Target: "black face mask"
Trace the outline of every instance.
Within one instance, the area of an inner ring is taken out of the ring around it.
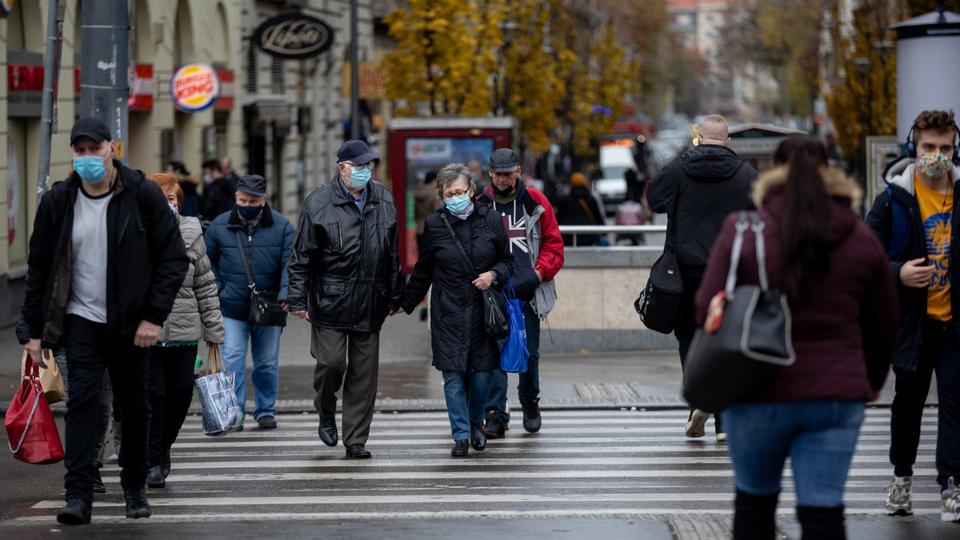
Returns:
[[[491,184],[491,186],[498,197],[507,197],[511,195],[515,192],[515,185],[511,186],[504,190],[498,189],[495,184]]]

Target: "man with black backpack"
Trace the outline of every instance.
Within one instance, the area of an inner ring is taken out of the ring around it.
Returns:
[[[907,142],[908,157],[892,165],[885,176],[888,186],[877,198],[867,218],[867,223],[879,237],[886,250],[899,292],[901,320],[896,355],[894,359],[895,394],[892,406],[890,459],[895,475],[888,490],[886,509],[891,516],[912,514],[912,476],[917,454],[924,408],[933,373],[937,373],[938,417],[936,459],[937,481],[940,485],[943,521],[960,521],[960,421],[956,414],[960,407],[960,326],[955,315],[960,309],[960,292],[952,284],[959,267],[955,264],[960,231],[954,224],[960,218],[956,187],[960,177],[958,154],[960,135],[953,112],[924,110],[913,123]]]
[[[703,122],[694,148],[684,152],[664,167],[648,187],[647,200],[653,212],[668,214],[668,231],[667,246],[671,246],[678,261],[683,285],[683,291],[674,329],[679,345],[680,360],[683,366],[696,328],[694,320],[694,296],[701,283],[712,246],[726,216],[733,212],[751,209],[749,190],[758,173],[729,148],[730,139],[726,120],[720,115],[709,115]],[[710,415],[702,411],[693,410],[684,428],[687,437],[701,437],[705,435],[704,426]],[[718,442],[726,441],[717,417],[716,429]]]

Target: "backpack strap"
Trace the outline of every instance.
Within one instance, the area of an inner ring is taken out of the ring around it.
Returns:
[[[888,186],[885,191],[886,195],[889,197],[892,217],[891,224],[890,241],[886,249],[886,254],[889,259],[894,259],[901,253],[906,246],[911,225],[909,213],[906,207],[899,201],[894,196],[892,187]]]

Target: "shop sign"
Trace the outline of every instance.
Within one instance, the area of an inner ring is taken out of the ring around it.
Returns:
[[[253,40],[262,51],[271,56],[286,59],[304,59],[314,57],[329,49],[333,40],[333,33],[331,27],[321,20],[311,16],[299,13],[287,13],[269,19],[261,24],[256,30],[253,36]]]
[[[358,78],[359,76],[359,99],[379,100],[386,99],[386,75],[379,63],[371,63],[363,62],[359,64]],[[351,87],[351,81],[350,62],[343,62],[343,81],[342,85],[344,97],[350,97]]]
[[[219,93],[219,82],[215,71],[210,65],[195,63],[181,66],[175,73],[171,80],[170,87],[172,98],[177,109],[186,112],[198,112],[206,109],[213,105]]]
[[[216,69],[216,74],[219,81],[220,91],[213,108],[218,111],[229,111],[233,109],[235,100],[235,74],[232,70],[222,69]]]
[[[155,86],[153,68],[152,64],[136,64],[131,71],[130,89],[131,89],[128,101],[128,110],[132,112],[139,111],[148,111],[152,109]]]
[[[7,113],[8,117],[41,117],[42,94],[44,82],[43,54],[11,49],[8,53],[7,73],[8,93],[8,100]]]

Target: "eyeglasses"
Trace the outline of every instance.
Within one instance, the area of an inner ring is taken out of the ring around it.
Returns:
[[[349,162],[344,162],[355,170],[372,170],[374,166],[373,161],[362,165],[358,165],[348,161]]]

